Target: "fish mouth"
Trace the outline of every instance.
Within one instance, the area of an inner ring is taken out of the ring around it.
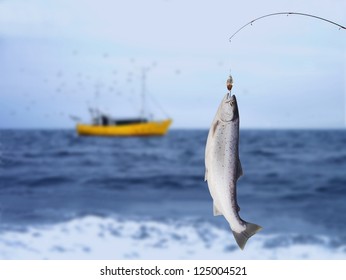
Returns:
[[[225,102],[228,103],[232,101],[235,102],[236,100],[235,95],[230,94],[232,93],[227,93],[227,96]]]

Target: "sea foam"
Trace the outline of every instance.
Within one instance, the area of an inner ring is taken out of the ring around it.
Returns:
[[[333,246],[328,238],[323,236],[281,235],[266,235],[260,232],[251,238],[243,251],[237,247],[231,232],[206,222],[189,220],[181,221],[163,221],[110,218],[94,216],[88,216],[53,225],[39,226],[32,226],[23,231],[8,230],[0,232],[0,259],[7,259],[346,259],[346,245]]]

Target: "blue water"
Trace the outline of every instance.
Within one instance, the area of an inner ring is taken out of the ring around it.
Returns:
[[[238,202],[241,208],[240,214],[243,219],[261,225],[263,230],[251,238],[243,252],[238,249],[224,217],[213,217],[211,197],[204,179],[204,151],[208,130],[171,130],[166,137],[133,138],[78,137],[73,130],[1,130],[0,135],[0,258],[18,259],[57,258],[119,258],[203,258],[346,258],[346,130],[241,130],[240,153],[244,174],[238,182]]]

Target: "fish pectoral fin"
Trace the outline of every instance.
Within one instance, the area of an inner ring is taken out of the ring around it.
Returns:
[[[205,172],[205,176],[204,181],[207,181],[208,169],[206,167]]]
[[[213,215],[216,216],[223,215],[218,209],[215,204],[214,202],[213,205]]]
[[[239,157],[238,159],[237,174],[237,178],[238,180],[240,176],[241,177],[243,174],[242,166]]]
[[[234,231],[232,231],[236,241],[239,247],[243,250],[248,239],[262,229],[263,228],[255,224],[245,222],[246,226],[246,229],[243,231],[239,233]]]

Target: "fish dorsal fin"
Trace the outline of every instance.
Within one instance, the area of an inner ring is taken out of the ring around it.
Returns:
[[[238,158],[237,173],[237,178],[238,180],[240,176],[241,177],[243,174],[242,166],[239,158]]]
[[[216,216],[223,215],[218,209],[215,204],[214,202],[213,205],[213,215]]]

